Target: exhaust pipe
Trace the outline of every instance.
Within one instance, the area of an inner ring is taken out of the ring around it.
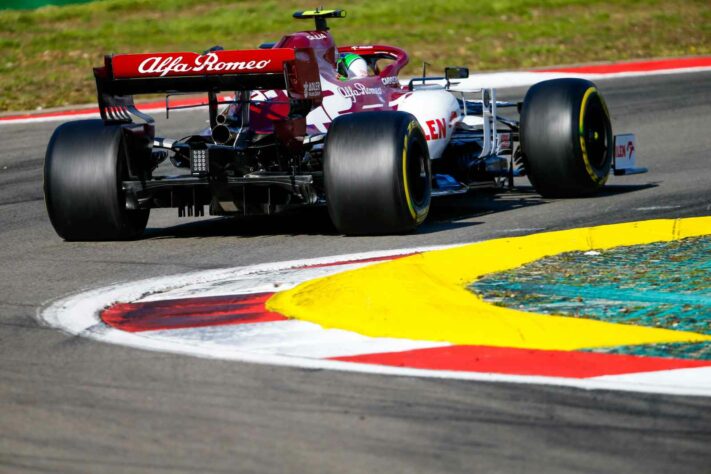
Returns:
[[[212,129],[212,138],[216,144],[226,144],[230,142],[234,141],[238,134],[237,130],[233,129],[229,127],[223,123],[218,125]]]
[[[216,118],[217,125],[212,129],[212,138],[216,144],[228,144],[234,141],[237,148],[236,140],[242,137],[243,134],[250,131],[250,101],[251,91],[244,90],[239,92],[239,103],[241,104],[240,117],[240,128],[236,129],[232,128],[227,125],[229,112],[217,115]]]

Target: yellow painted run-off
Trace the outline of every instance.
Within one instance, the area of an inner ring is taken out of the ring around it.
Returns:
[[[496,306],[486,302],[465,287],[486,274],[508,270],[547,256],[573,251],[603,250],[615,247],[653,243],[711,234],[711,217],[646,221],[534,234],[528,236],[496,239],[443,250],[428,252],[306,282],[290,290],[275,294],[267,303],[268,309],[296,319],[313,322],[328,328],[344,329],[375,337],[393,337],[464,344],[552,350],[572,350],[597,347],[660,343],[710,341],[711,336],[695,333],[613,323],[570,317],[529,313]]]

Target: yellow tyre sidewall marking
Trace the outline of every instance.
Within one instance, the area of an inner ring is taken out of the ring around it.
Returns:
[[[561,316],[536,314],[495,306],[484,301],[465,287],[484,275],[512,269],[547,256],[573,251],[602,250],[615,247],[653,243],[711,234],[711,217],[673,220],[656,220],[543,233],[520,237],[498,239],[420,254],[306,282],[290,290],[275,294],[267,303],[268,309],[292,318],[316,323],[328,328],[344,329],[375,337],[394,337],[465,344],[552,350],[574,350],[586,348],[641,344],[710,341],[711,337],[701,334]]]
[[[408,163],[407,161],[408,145],[412,130],[419,126],[418,121],[414,120],[409,123],[406,134],[404,138],[404,142],[402,156],[402,178],[405,197],[412,218],[419,224],[423,222],[428,214],[429,206],[425,206],[419,209],[416,209],[409,190],[409,186],[407,168]]]
[[[402,155],[402,178],[405,196],[409,211],[413,219],[417,221],[417,214],[409,192],[409,187],[407,171],[407,163],[408,141],[410,136],[410,132],[413,122],[411,122],[408,127],[407,133],[404,138],[403,150]]]
[[[601,102],[604,113],[606,114],[609,121],[609,112],[602,96],[599,96],[597,89],[595,87],[591,87],[586,90],[581,103],[579,117],[579,137],[581,148],[582,156],[585,168],[594,183],[604,184],[608,178],[608,173],[603,176],[599,176],[592,167],[589,160],[585,143],[584,130],[584,117],[588,99],[592,94],[596,94]]]

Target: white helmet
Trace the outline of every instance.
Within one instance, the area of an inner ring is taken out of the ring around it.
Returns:
[[[340,74],[349,78],[362,78],[368,76],[368,66],[365,60],[359,55],[352,53],[345,53],[340,56],[337,65]]]

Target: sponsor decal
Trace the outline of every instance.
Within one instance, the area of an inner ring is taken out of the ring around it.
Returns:
[[[426,133],[425,137],[428,141],[442,139],[446,138],[447,134],[446,119],[443,118],[441,119],[428,120],[424,123],[426,124],[428,133]]]
[[[117,55],[111,57],[111,65],[114,78],[163,77],[251,73],[283,73],[283,65],[285,61],[293,61],[295,57],[294,49],[278,48],[273,50],[213,51],[203,55],[190,52],[156,53]]]
[[[346,86],[338,88],[338,92],[344,97],[349,98],[353,101],[355,101],[355,98],[359,96],[372,95],[381,95],[383,92],[382,88],[378,87],[368,87],[364,84],[360,83],[357,83],[352,86]]]
[[[381,80],[382,84],[387,86],[392,85],[399,85],[399,81],[397,77],[395,76],[388,76],[381,78]]]
[[[615,150],[615,158],[629,159],[632,155],[635,149],[633,141],[629,141],[625,144],[616,145]]]
[[[215,71],[222,72],[231,72],[241,70],[260,70],[266,68],[271,62],[271,60],[261,60],[239,61],[233,62],[221,61],[216,53],[207,53],[209,54],[196,56],[193,63],[185,62],[183,56],[159,56],[149,57],[138,65],[138,72],[142,74],[157,74],[161,77],[165,76],[172,72],[181,73],[211,72]]]
[[[327,38],[327,35],[324,33],[308,33],[310,34],[306,34],[307,39],[315,41],[318,40],[322,40]]]
[[[502,133],[500,134],[499,135],[499,150],[507,150],[511,149],[511,134],[509,133]]]
[[[614,140],[614,168],[617,170],[634,168],[636,159],[636,151],[635,147],[636,139],[634,134],[623,134],[621,135],[615,135]]]
[[[311,82],[304,82],[304,94],[306,98],[313,97],[317,97],[321,96],[321,83],[317,81]]]

